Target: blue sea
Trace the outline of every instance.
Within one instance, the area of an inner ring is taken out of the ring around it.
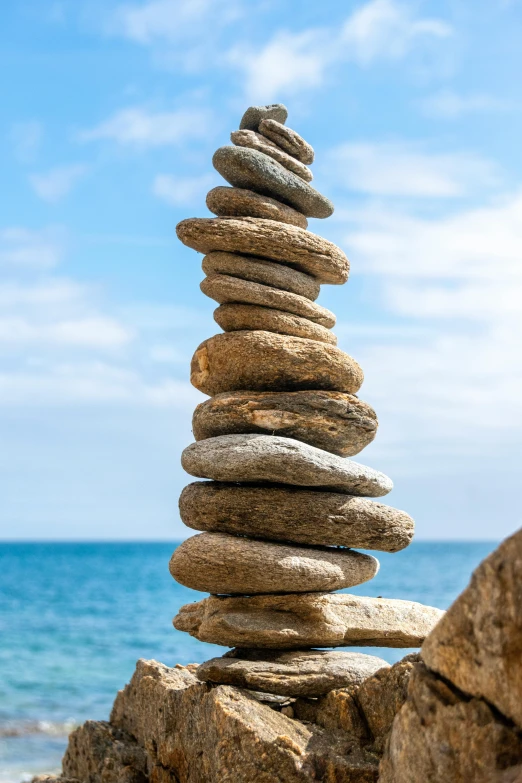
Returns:
[[[116,693],[130,678],[138,658],[154,658],[168,665],[201,661],[224,652],[223,648],[201,643],[172,628],[171,619],[181,605],[202,596],[175,583],[168,573],[168,562],[175,543],[0,543],[0,783],[19,783],[35,774],[58,771],[70,729],[87,719],[107,719]],[[472,569],[495,547],[495,543],[418,542],[396,555],[377,553],[382,566],[376,579],[349,592],[369,595],[410,599],[445,609],[468,583]],[[382,649],[375,653],[392,662],[403,656],[407,651]]]

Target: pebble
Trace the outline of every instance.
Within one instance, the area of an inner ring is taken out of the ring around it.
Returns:
[[[225,332],[251,330],[260,330],[295,336],[335,345],[338,341],[334,334],[327,328],[306,318],[281,310],[263,306],[239,303],[226,303],[217,308],[213,314],[214,320]]]
[[[276,144],[288,154],[293,156],[304,164],[311,164],[314,159],[314,150],[297,132],[287,127],[276,119],[267,117],[262,120],[259,125],[259,129],[260,133]]]
[[[294,173],[306,182],[311,182],[313,178],[313,174],[309,168],[293,157],[285,152],[276,144],[264,136],[251,130],[241,130],[232,132],[230,138],[234,145],[255,149],[267,155],[275,160],[286,168]]]
[[[282,124],[286,122],[288,115],[288,111],[285,105],[279,103],[261,106],[250,106],[245,112],[242,117],[239,125],[240,129],[248,129],[256,131],[259,127],[259,123],[264,119],[273,119]]]
[[[253,217],[274,220],[307,229],[308,223],[306,217],[293,208],[274,199],[250,190],[225,186],[217,186],[207,193],[206,204],[210,211],[219,216],[244,217]]]

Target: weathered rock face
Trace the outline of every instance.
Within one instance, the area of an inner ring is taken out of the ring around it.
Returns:
[[[344,457],[355,455],[373,440],[377,431],[377,417],[371,406],[351,394],[331,391],[306,390],[286,393],[239,391],[219,394],[196,407],[192,423],[194,435],[196,440],[227,434],[253,433],[276,434],[295,439]]]
[[[262,306],[238,303],[226,303],[217,308],[213,314],[214,320],[225,332],[232,331],[259,330],[294,336],[302,338],[315,340],[333,345],[337,345],[337,339],[333,333],[325,327],[306,318],[276,309]]]
[[[149,766],[147,753],[127,731],[116,728],[105,722],[88,721],[70,734],[69,743],[63,761],[63,775],[85,783],[137,783],[149,783]]]
[[[288,115],[288,111],[285,105],[279,103],[260,106],[250,106],[245,112],[242,117],[239,125],[240,129],[246,129],[257,130],[260,122],[264,119],[273,119],[282,124],[286,122]]]
[[[314,159],[314,150],[297,132],[285,126],[274,117],[266,117],[262,119],[259,124],[259,132],[275,143],[289,154],[306,164],[312,163]]]
[[[176,227],[177,236],[186,245],[205,254],[215,251],[223,251],[255,256],[287,264],[316,278],[320,283],[343,284],[348,279],[349,265],[347,257],[336,245],[321,237],[298,227],[273,220],[266,220],[252,217],[232,218],[191,218],[181,221]]]
[[[267,155],[301,178],[306,182],[312,181],[313,175],[310,169],[295,158],[285,152],[276,144],[264,136],[251,130],[239,130],[231,133],[230,139],[234,145],[258,150],[258,151]]]
[[[311,647],[363,646],[398,647],[418,647],[442,616],[443,611],[413,602],[393,599],[369,598],[343,594],[310,593],[291,595],[264,595],[248,597],[224,597],[212,596],[196,603],[184,605],[174,619],[174,626],[203,641],[231,647],[281,649],[299,649]]]
[[[356,361],[335,346],[313,340],[262,331],[249,331],[218,334],[204,341],[197,349],[191,362],[191,383],[204,394],[213,395],[224,392],[248,390],[259,391],[294,391],[312,389],[322,389],[353,393],[357,392],[363,380],[363,373]]]
[[[352,495],[380,497],[387,494],[393,487],[391,480],[383,474],[351,460],[344,459],[290,438],[275,436],[247,434],[243,435],[224,435],[193,443],[182,452],[182,467],[193,476],[227,482],[281,483],[301,486],[329,488]]]
[[[280,486],[240,486],[208,481],[189,484],[181,494],[179,504],[181,520],[192,529],[252,536],[257,538],[301,544],[371,549],[393,552],[406,548],[413,536],[414,522],[406,513],[377,502],[330,491],[311,490]]]
[[[218,186],[207,193],[206,202],[208,209],[216,215],[222,217],[251,217],[274,220],[307,229],[308,223],[306,217],[291,207],[267,196],[250,190],[223,186]]]
[[[176,581],[190,588],[204,592],[227,594],[291,593],[335,590],[360,584],[369,580],[378,572],[379,563],[374,557],[349,550],[303,547],[261,541],[217,533],[203,533],[187,539],[175,550],[170,562],[170,572]]]
[[[253,690],[290,696],[317,697],[335,689],[350,686],[357,686],[381,669],[387,670],[389,666],[386,661],[375,656],[351,652],[337,652],[314,650],[291,652],[248,650],[240,649],[228,652],[223,657],[211,659],[198,667],[195,675],[202,681],[239,686]]]
[[[468,587],[454,603],[443,620],[426,641],[422,651],[423,659],[429,667],[451,681],[456,687],[468,694],[485,699],[522,729],[522,529],[509,538],[476,569]]]

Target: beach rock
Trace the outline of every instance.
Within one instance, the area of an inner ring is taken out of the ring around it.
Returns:
[[[88,721],[72,732],[63,761],[63,776],[70,778],[74,778],[85,783],[149,783],[148,757],[144,749],[138,745],[130,734],[105,722]]]
[[[486,700],[522,729],[522,528],[505,541],[476,568],[469,585],[453,604],[439,625],[426,641],[421,652],[427,666],[449,680],[461,691]]]
[[[484,701],[467,696],[418,663],[411,675],[406,702],[395,718],[380,767],[379,783],[449,783],[504,783],[510,779],[514,781],[521,770],[522,758],[522,736],[513,725],[507,722]]]
[[[221,304],[226,303],[236,303],[253,304],[269,308],[273,308],[289,312],[308,319],[328,328],[335,325],[335,315],[330,311],[304,297],[263,284],[245,280],[228,275],[214,274],[201,281],[200,288],[203,293]]]
[[[295,439],[344,457],[355,455],[372,442],[376,434],[378,424],[375,412],[369,405],[353,395],[341,392],[314,390],[291,392],[269,392],[237,391],[220,394],[198,405],[194,412],[192,424],[195,439],[199,440],[225,434],[255,433],[276,434]]]
[[[254,149],[271,157],[286,168],[294,173],[306,182],[311,182],[313,178],[313,174],[309,168],[295,158],[285,152],[276,144],[264,136],[251,130],[241,130],[232,132],[230,138],[234,145]]]
[[[288,115],[288,111],[285,105],[280,104],[274,104],[259,106],[250,106],[245,112],[242,117],[239,125],[240,129],[248,129],[256,131],[259,127],[259,123],[264,119],[273,119],[282,124],[286,122]]]
[[[226,332],[233,331],[256,330],[270,331],[280,334],[285,334],[318,341],[333,345],[337,344],[337,338],[329,329],[308,319],[280,310],[261,306],[239,303],[228,303],[222,305],[215,310],[213,316],[217,324]]]
[[[250,256],[243,256],[231,253],[221,252],[213,252],[203,257],[202,268],[207,276],[216,273],[223,274],[267,285],[303,296],[311,300],[317,299],[320,291],[320,285],[313,277],[290,267],[270,261]]]
[[[444,614],[441,610],[413,602],[395,599],[362,597],[348,594],[314,593],[302,594],[243,596],[225,597],[211,596],[201,601],[183,606],[173,621],[176,629],[187,632],[201,641],[230,647],[282,649],[299,649],[311,647],[366,646],[403,648],[418,647]]]
[[[288,204],[307,217],[326,218],[333,214],[334,207],[331,201],[298,176],[267,155],[254,149],[234,146],[222,146],[213,154],[212,162],[214,167],[228,183],[235,187],[253,190]]]
[[[379,563],[374,557],[349,550],[292,546],[264,541],[260,541],[218,533],[202,533],[185,540],[174,552],[169,564],[170,573],[176,581],[192,589],[215,594],[248,594],[291,593],[335,590],[360,584],[372,579],[378,571]]]
[[[325,239],[301,228],[276,221],[257,218],[225,218],[189,218],[177,224],[176,231],[179,239],[186,245],[205,254],[215,251],[224,251],[256,256],[290,265],[316,278],[319,283],[344,284],[348,278],[349,264],[347,257],[337,246]]]
[[[246,189],[223,186],[217,186],[207,193],[206,204],[209,210],[219,216],[228,216],[251,217],[269,219],[297,226],[306,229],[308,225],[306,217],[291,207],[267,196]]]
[[[394,487],[391,479],[376,470],[293,439],[276,436],[250,434],[218,436],[193,443],[183,451],[181,460],[183,468],[192,476],[227,482],[262,482],[288,484],[307,487],[327,488],[352,495],[380,497],[387,494]]]
[[[197,349],[191,362],[191,383],[204,394],[213,395],[224,392],[247,390],[260,391],[291,391],[311,389],[324,389],[353,393],[357,392],[363,382],[363,373],[356,361],[336,347],[312,340],[262,331],[244,331],[218,334],[204,341]]]
[[[251,536],[256,538],[317,546],[338,546],[396,552],[408,546],[414,535],[414,522],[406,513],[374,501],[339,493],[280,486],[240,486],[208,481],[191,483],[182,491],[179,502],[181,519],[188,527],[199,530]]]
[[[260,133],[278,145],[279,147],[305,164],[311,164],[314,159],[314,150],[297,132],[285,126],[274,117],[264,117],[260,122],[258,126]]]
[[[351,652],[335,652],[320,650],[310,650],[293,652],[235,649],[220,657],[205,662],[198,668],[196,675],[200,680],[289,696],[317,697],[327,693],[335,688],[358,685],[384,667],[385,670],[389,668],[387,662],[375,656]]]

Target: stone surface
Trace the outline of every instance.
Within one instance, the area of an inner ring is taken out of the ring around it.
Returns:
[[[349,550],[293,546],[217,533],[202,533],[186,539],[174,552],[169,564],[170,573],[176,581],[192,589],[215,594],[239,594],[302,593],[331,591],[360,584],[372,579],[378,571],[379,563],[374,557]]]
[[[337,345],[337,338],[329,329],[317,323],[289,312],[261,306],[239,303],[228,303],[222,305],[215,310],[213,316],[215,321],[225,332],[251,330],[260,330],[267,331],[310,339],[333,345]]]
[[[251,130],[241,130],[232,132],[230,138],[234,145],[255,149],[271,157],[286,168],[302,178],[306,182],[311,182],[313,178],[313,174],[309,168],[298,160],[285,152],[276,144],[266,137]]]
[[[341,456],[354,456],[373,440],[377,431],[377,417],[372,407],[352,394],[330,391],[306,390],[294,392],[269,392],[237,391],[220,394],[198,405],[194,412],[192,424],[195,439],[199,440],[225,434],[253,433],[276,434],[296,439]]]
[[[303,296],[311,300],[317,299],[320,291],[320,285],[313,277],[290,267],[275,262],[249,256],[243,256],[231,253],[221,252],[213,252],[205,256],[202,262],[202,270],[208,275],[219,273],[267,285]]]
[[[522,529],[499,546],[475,571],[469,585],[449,609],[447,615],[426,641],[421,654],[428,666],[450,680],[458,688],[466,693],[486,699],[502,713],[522,728]]]
[[[328,328],[335,326],[335,316],[332,312],[302,296],[263,284],[223,274],[212,274],[204,279],[200,285],[201,291],[207,296],[221,304],[226,303],[237,303],[252,304],[285,311],[308,319]]]
[[[293,439],[268,435],[245,434],[241,435],[223,435],[193,443],[183,451],[181,460],[183,468],[192,476],[228,482],[261,482],[289,484],[299,486],[328,488],[353,495],[379,497],[387,494],[394,487],[391,479],[376,470]]]
[[[466,696],[419,664],[415,668],[410,679],[406,703],[395,718],[380,768],[379,783],[485,783],[505,783],[510,773],[518,774],[522,760],[522,735],[484,701]]]
[[[344,284],[348,278],[349,264],[347,257],[337,246],[325,239],[301,228],[276,221],[257,218],[192,218],[184,220],[177,224],[176,230],[178,238],[186,245],[205,254],[215,251],[224,251],[256,256],[290,265],[316,278],[319,283]]]
[[[254,149],[234,146],[222,146],[213,154],[212,162],[214,167],[228,183],[235,187],[253,190],[288,204],[307,217],[326,218],[333,214],[334,207],[331,201],[298,176],[267,155]]]
[[[318,697],[336,688],[358,685],[384,667],[385,670],[389,668],[387,662],[375,656],[351,652],[336,652],[320,650],[312,650],[289,652],[235,649],[227,653],[222,657],[214,658],[200,665],[195,675],[201,680],[215,683],[232,685],[271,693],[292,696]]]
[[[266,117],[261,120],[258,126],[260,133],[275,143],[285,151],[296,158],[304,164],[309,164],[313,162],[314,158],[314,151],[310,144],[305,141],[297,132],[285,126],[274,117]]]
[[[207,193],[206,204],[209,210],[218,216],[249,217],[268,219],[297,226],[306,229],[308,225],[306,217],[291,207],[265,195],[246,189],[223,186],[217,186]]]
[[[211,596],[201,601],[183,606],[174,620],[174,626],[179,630],[187,632],[201,641],[232,647],[250,647],[276,649],[300,649],[308,647],[369,646],[386,647],[418,647],[444,613],[440,610],[413,602],[395,599],[363,597],[345,594],[301,594],[222,597]]]
[[[239,125],[240,129],[246,129],[257,130],[262,119],[273,119],[284,125],[288,116],[288,111],[285,105],[279,103],[259,106],[250,106],[245,112],[242,117]]]
[[[411,542],[414,532],[414,522],[406,513],[365,498],[348,496],[344,494],[279,486],[240,486],[208,481],[193,483],[184,488],[179,499],[180,516],[186,526],[198,530],[252,536],[256,538],[319,546],[339,546],[395,552],[404,548]]]
[[[204,341],[196,350],[191,363],[191,383],[202,392],[209,395],[239,390],[266,391],[293,391],[310,389],[319,390],[323,389],[353,393],[357,392],[363,382],[363,373],[356,361],[335,346],[325,344],[312,340],[262,331],[245,331],[218,334]]]
[[[75,778],[84,783],[148,783],[149,775],[147,754],[128,733],[105,722],[88,721],[71,733],[63,762],[63,775],[70,778]]]

